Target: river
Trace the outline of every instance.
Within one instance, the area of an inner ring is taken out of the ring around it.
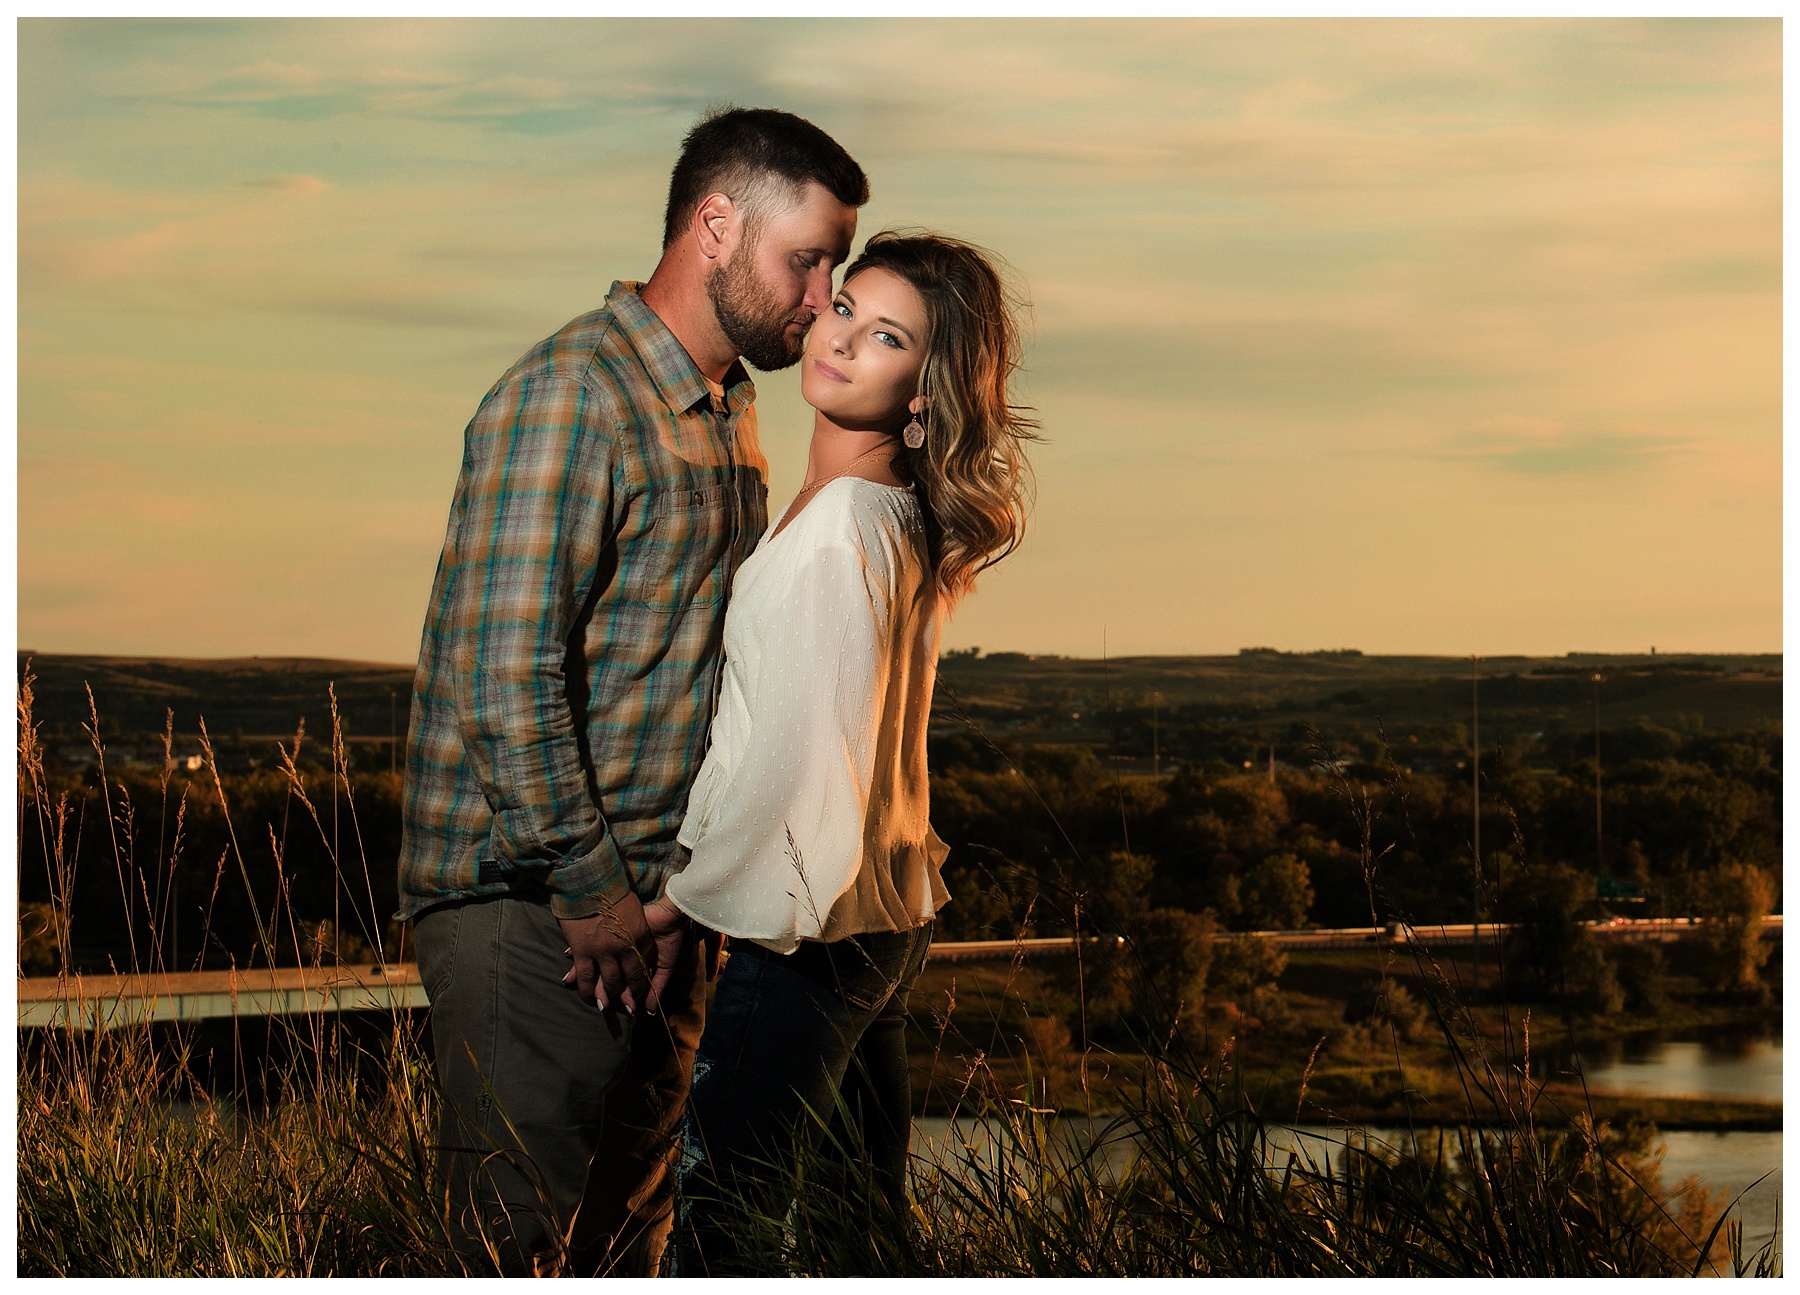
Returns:
[[[1693,1096],[1782,1101],[1782,1041],[1731,1030],[1692,1037],[1632,1036],[1584,1046],[1574,1054],[1591,1091],[1664,1096]],[[1763,1244],[1776,1230],[1782,1178],[1782,1132],[1671,1130],[1660,1133],[1666,1148],[1662,1174],[1667,1185],[1693,1174],[1706,1186],[1727,1189],[1740,1203],[1747,1252]]]
[[[1781,1101],[1782,1041],[1735,1033],[1680,1038],[1642,1036],[1611,1040],[1548,1056],[1533,1069],[1545,1073],[1582,1068],[1591,1091],[1662,1096],[1693,1096]],[[1776,1231],[1781,1184],[1782,1132],[1674,1130],[1658,1134],[1665,1148],[1663,1180],[1668,1187],[1691,1175],[1708,1188],[1723,1188],[1740,1201],[1747,1253],[1759,1248]],[[917,1120],[913,1147],[924,1155],[943,1145],[951,1129],[944,1118],[934,1117]],[[1321,1153],[1344,1143],[1345,1130],[1304,1126],[1294,1131],[1294,1144]],[[1392,1144],[1404,1139],[1403,1131],[1371,1127],[1368,1134]]]

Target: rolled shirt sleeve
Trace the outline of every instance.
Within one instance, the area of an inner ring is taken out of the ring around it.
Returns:
[[[454,535],[458,567],[449,610],[457,720],[467,756],[494,815],[480,865],[506,876],[540,873],[559,917],[589,916],[631,893],[623,858],[589,786],[565,674],[568,646],[596,577],[601,548],[612,534],[619,446],[605,434],[594,391],[566,377],[538,376],[507,380],[487,398],[470,429],[464,501]]]

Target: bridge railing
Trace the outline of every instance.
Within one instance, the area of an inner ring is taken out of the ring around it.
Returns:
[[[429,1004],[415,963],[377,965],[262,969],[159,974],[87,975],[18,979],[18,1026],[25,1027],[109,1028],[137,1022],[189,1022],[216,1019],[422,1009]],[[1419,945],[1430,947],[1468,944],[1477,930],[1472,924],[1410,926],[1396,922],[1387,926],[1252,932],[1284,948],[1339,948]],[[931,945],[931,960],[950,963],[1003,962],[1072,956],[1079,944],[1074,936],[984,941],[939,941]],[[1609,940],[1661,942],[1688,938],[1700,932],[1699,918],[1618,919],[1586,924],[1594,936]],[[1082,936],[1080,944],[1090,949],[1124,944],[1120,935]],[[1503,924],[1484,924],[1478,929],[1483,943],[1505,936],[1514,928]],[[1764,938],[1781,938],[1782,917],[1776,914],[1764,920]],[[1233,939],[1244,933],[1219,932],[1214,940]]]

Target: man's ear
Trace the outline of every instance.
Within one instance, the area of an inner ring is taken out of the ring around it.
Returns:
[[[702,255],[709,260],[717,260],[728,256],[739,240],[741,232],[741,214],[732,199],[723,193],[714,193],[707,196],[695,209],[693,232]]]

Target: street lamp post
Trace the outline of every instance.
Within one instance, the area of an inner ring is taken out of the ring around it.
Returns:
[[[1472,710],[1472,827],[1473,849],[1472,894],[1472,924],[1471,928],[1473,967],[1471,1001],[1478,1001],[1480,992],[1480,932],[1479,928],[1482,870],[1482,860],[1480,847],[1479,728],[1478,655],[1471,655]]]
[[[1596,849],[1596,875],[1604,874],[1603,844],[1601,745],[1599,709],[1599,687],[1604,677],[1598,672],[1592,676],[1593,688],[1593,719],[1595,770],[1594,791],[1595,795]]]

